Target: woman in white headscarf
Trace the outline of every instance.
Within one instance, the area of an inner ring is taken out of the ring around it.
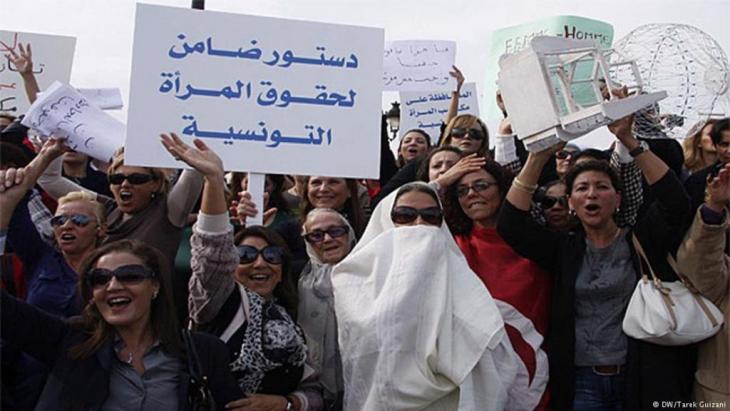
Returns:
[[[426,183],[410,183],[390,195],[377,206],[358,246],[332,271],[332,277],[345,387],[344,407],[348,410],[466,410],[485,411],[509,408],[507,391],[516,374],[516,358],[504,329],[504,323],[490,294],[470,268],[443,221],[438,195]]]
[[[323,389],[326,410],[342,410],[343,387],[342,370],[342,363],[338,345],[337,328],[331,279],[332,267],[339,262],[350,252],[356,241],[355,232],[345,217],[334,209],[326,208],[315,208],[307,214],[302,229],[302,235],[306,241],[306,248],[310,261],[299,276],[298,287],[299,303],[298,307],[299,323],[306,335],[310,359],[319,375],[319,381]]]

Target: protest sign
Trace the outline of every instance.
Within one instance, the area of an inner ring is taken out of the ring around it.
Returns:
[[[72,87],[55,81],[31,106],[28,110],[22,124],[35,130],[46,136],[53,135],[60,138],[66,138],[66,144],[72,149],[89,155],[103,161],[108,161],[116,149],[122,146],[125,132],[124,124],[96,107],[90,104],[88,100]]]
[[[383,84],[384,90],[404,91],[452,91],[456,89],[456,79],[450,76],[449,72],[454,64],[456,51],[456,43],[452,41],[412,40],[388,41],[385,46],[383,64]]]
[[[17,116],[26,112],[30,105],[24,90],[23,80],[17,69],[5,54],[9,54],[5,45],[16,53],[19,53],[19,43],[31,45],[33,61],[33,72],[42,91],[47,88],[55,81],[69,83],[75,47],[75,38],[71,37],[0,30],[0,40],[4,45],[0,44],[0,111]]]
[[[125,157],[127,164],[166,167],[180,167],[159,142],[157,136],[162,132],[173,131],[189,143],[195,137],[203,139],[223,159],[225,169],[263,173],[319,175],[347,177],[377,177],[379,173],[379,149],[383,30],[379,29],[318,23],[138,4],[137,8]]]
[[[483,117],[492,120],[501,119],[503,115],[496,103],[497,77],[499,70],[499,61],[502,56],[516,53],[529,45],[531,40],[538,36],[556,36],[581,40],[594,39],[601,48],[611,48],[613,36],[613,28],[610,24],[596,20],[574,16],[557,16],[516,26],[509,27],[497,30],[491,36],[484,88],[485,110]],[[577,97],[580,99],[580,92]]]
[[[438,140],[442,122],[446,122],[446,118],[451,100],[451,92],[400,92],[401,112],[399,135],[401,139],[408,130],[415,129],[420,129],[431,135],[431,141],[434,145]],[[457,115],[466,114],[479,115],[476,83],[465,83],[461,89]]]
[[[92,105],[104,110],[121,109],[123,105],[120,88],[80,88],[76,90],[83,95]]]

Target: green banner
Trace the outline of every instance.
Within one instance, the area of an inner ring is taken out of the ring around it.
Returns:
[[[528,46],[533,38],[539,36],[557,36],[581,40],[594,39],[601,48],[610,48],[613,40],[613,26],[605,22],[576,16],[557,16],[515,26],[500,29],[493,32],[490,42],[489,54],[482,106],[485,110],[481,113],[483,118],[493,120],[501,118],[502,114],[496,104],[495,98],[497,87],[496,81],[499,70],[499,60],[502,55],[515,53]]]

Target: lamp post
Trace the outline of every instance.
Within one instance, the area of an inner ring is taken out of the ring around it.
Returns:
[[[388,141],[394,141],[397,137],[399,129],[400,123],[400,106],[399,102],[392,102],[391,107],[388,111],[384,113],[388,127],[393,136]]]

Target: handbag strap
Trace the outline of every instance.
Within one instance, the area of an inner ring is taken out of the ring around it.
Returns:
[[[698,304],[710,321],[713,328],[717,326],[719,322],[712,313],[709,309],[704,298],[703,297],[689,279],[680,271],[675,259],[671,254],[667,254],[667,261],[671,267],[673,269],[680,279],[691,293]]]
[[[201,376],[201,368],[197,351],[195,345],[193,341],[191,332],[187,329],[183,329],[182,332],[183,339],[186,347],[186,351],[189,371],[191,377],[194,381],[199,383],[204,381],[206,379]]]
[[[670,291],[668,288],[664,287],[660,279],[656,276],[647,256],[636,235],[632,232],[632,242],[637,253],[640,259],[640,270],[642,278],[646,279],[646,275],[643,268],[644,262],[648,268],[651,279],[655,287],[659,293],[664,303],[671,318],[673,324],[672,329],[676,329],[678,322],[673,307],[675,305],[670,296]]]

